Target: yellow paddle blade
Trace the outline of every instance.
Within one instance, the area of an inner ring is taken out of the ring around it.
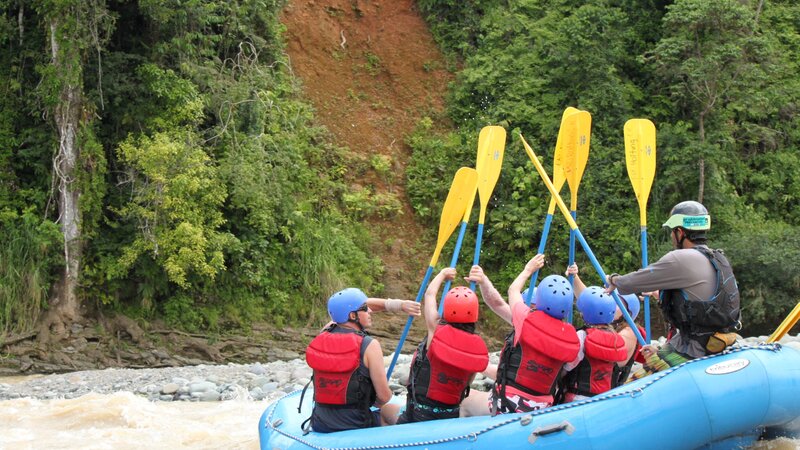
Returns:
[[[556,201],[558,206],[565,218],[571,230],[577,230],[577,224],[570,214],[570,213],[555,187],[538,159],[532,149],[520,133],[519,136],[526,152],[536,168],[540,176],[553,197]]]
[[[479,223],[484,223],[486,210],[493,191],[500,175],[506,141],[506,130],[500,126],[486,126],[481,131],[479,137],[476,168],[479,176],[478,183],[478,192],[480,203],[480,212]],[[468,220],[469,210],[464,217]]]
[[[783,338],[793,326],[797,323],[800,318],[800,302],[795,306],[795,307],[771,336],[768,338],[767,343],[771,343],[776,342]]]
[[[478,180],[478,174],[476,169],[463,167],[456,172],[442,210],[438,232],[437,245],[429,266],[435,266],[438,261],[439,256],[444,245],[460,222],[467,207],[474,199],[476,193]]]
[[[564,146],[566,141],[575,141],[575,134],[577,129],[571,122],[565,124],[567,117],[580,111],[576,108],[572,107],[567,107],[563,113],[559,130],[557,140],[554,156],[553,169],[553,177],[552,181],[557,192],[560,192],[566,179],[563,168],[561,164],[561,159],[564,154]],[[551,200],[548,209],[548,214],[552,215],[555,211],[556,203],[555,199],[551,197]]]
[[[578,188],[588,160],[590,144],[591,130],[591,114],[585,111],[580,111],[569,116],[567,119],[570,124],[576,128],[574,141],[566,143],[564,149],[564,155],[561,160],[562,165],[571,193],[571,206],[573,211],[576,210]]]
[[[646,226],[646,207],[654,177],[656,168],[656,130],[654,125],[649,119],[629,119],[624,126],[624,135],[627,171],[639,204],[640,214],[640,222],[641,226]]]

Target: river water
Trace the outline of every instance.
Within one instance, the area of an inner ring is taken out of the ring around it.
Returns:
[[[270,401],[234,400],[218,402],[153,402],[129,392],[119,392],[112,394],[88,394],[76,399],[47,400],[17,399],[0,402],[0,448],[5,449],[176,449],[230,449],[259,450],[257,426],[258,420]]]
[[[263,400],[254,401],[247,391],[243,389],[233,400],[200,402],[196,401],[153,401],[128,391],[109,393],[91,393],[70,399],[37,399],[26,397],[0,401],[0,450],[55,449],[236,449],[259,450],[257,422],[270,402],[284,394],[281,390],[267,393]],[[800,439],[778,438],[760,442],[752,449],[763,450],[800,450]],[[0,378],[0,385],[13,388],[55,380],[59,375],[35,376]],[[95,386],[105,379],[107,384],[119,382],[110,378],[110,371],[96,371],[79,376],[77,372],[69,377],[69,383],[79,383],[81,378],[91,377]],[[195,372],[214,370],[224,373],[231,367],[218,366],[197,367]],[[132,379],[146,370],[137,370],[126,375]]]
[[[129,392],[120,392],[109,395],[91,394],[71,400],[48,400],[14,399],[0,402],[0,449],[112,449],[116,450],[139,449],[229,449],[259,450],[257,424],[261,414],[272,399],[263,401],[237,400],[218,402],[153,402]],[[800,450],[800,440],[781,439],[760,442],[753,448],[761,450]]]

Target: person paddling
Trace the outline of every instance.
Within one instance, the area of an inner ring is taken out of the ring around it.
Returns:
[[[379,342],[365,332],[372,324],[372,311],[402,312],[416,316],[420,315],[420,305],[414,301],[370,298],[358,288],[348,288],[334,294],[328,299],[327,308],[332,321],[308,346],[306,352],[306,361],[313,370],[314,405],[309,424],[314,431],[324,433],[392,424],[396,421],[399,405],[388,404],[393,394],[388,385],[384,370],[382,349]],[[372,406],[379,407],[380,412],[370,410]]]
[[[431,282],[424,295],[424,313],[428,334],[415,353],[410,369],[406,410],[400,417],[397,423],[405,423],[459,417],[460,403],[469,393],[469,387],[476,374],[485,370],[489,362],[488,351],[484,340],[474,332],[479,312],[479,302],[476,294],[469,287],[461,286],[451,289],[444,298],[443,315],[439,316],[436,298],[444,280],[454,280],[456,273],[455,268],[444,268]]]

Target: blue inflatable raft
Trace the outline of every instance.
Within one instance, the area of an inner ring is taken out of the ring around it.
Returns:
[[[723,449],[742,448],[751,444],[765,432],[780,434],[781,428],[796,426],[800,413],[800,351],[777,344],[764,344],[757,346],[733,347],[721,354],[698,359],[619,387],[597,397],[529,413],[442,420],[324,434],[302,432],[301,423],[310,415],[312,394],[306,393],[301,415],[297,412],[300,390],[287,395],[268,406],[259,422],[261,450],[296,449],[504,449],[590,449],[613,448],[666,449]]]

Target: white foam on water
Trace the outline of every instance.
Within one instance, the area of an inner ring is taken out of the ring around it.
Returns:
[[[176,449],[181,448],[204,449],[259,449],[257,422],[270,401],[180,402],[152,402],[130,393],[121,392],[109,395],[89,394],[76,399],[46,400],[19,399],[0,402],[0,448],[27,449],[53,448],[68,449]]]

